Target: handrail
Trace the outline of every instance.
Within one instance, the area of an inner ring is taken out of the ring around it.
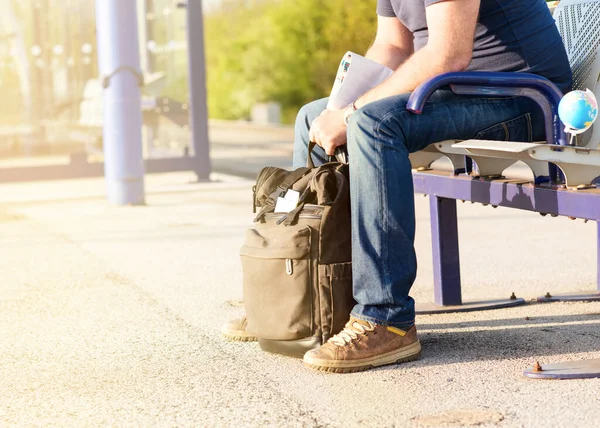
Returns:
[[[559,88],[554,83],[543,77],[528,73],[494,72],[453,72],[439,75],[428,80],[417,87],[410,96],[406,109],[416,114],[421,114],[425,104],[431,95],[440,88],[450,85],[451,90],[457,94],[480,95],[499,97],[520,95],[532,99],[540,106],[544,114],[545,121],[546,139],[551,144],[568,145],[568,140],[558,116],[558,105],[563,95]]]

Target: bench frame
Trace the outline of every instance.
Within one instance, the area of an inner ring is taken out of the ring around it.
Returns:
[[[600,188],[585,188],[577,189],[567,188],[563,182],[564,178],[555,165],[549,163],[549,176],[545,183],[536,179],[538,184],[529,181],[473,176],[468,171],[456,170],[452,173],[431,170],[427,171],[412,171],[415,193],[429,194],[434,267],[434,305],[418,305],[418,313],[451,312],[498,308],[526,303],[514,295],[507,299],[479,302],[462,302],[456,200],[460,200],[537,212],[543,215],[562,216],[600,222]],[[558,105],[562,97],[561,91],[550,81],[542,77],[525,73],[459,72],[437,76],[423,83],[412,93],[406,109],[416,114],[421,114],[428,99],[437,90],[449,85],[451,90],[458,94],[497,96],[524,96],[533,100],[540,106],[545,118],[545,127],[548,144],[558,148],[568,146],[567,138],[558,117]],[[599,225],[598,244],[597,291],[580,296],[568,296],[567,300],[600,300],[600,229]],[[497,159],[503,159],[500,152]]]
[[[415,192],[429,195],[434,269],[434,299],[437,306],[420,305],[419,313],[466,311],[509,306],[525,302],[521,299],[496,300],[493,306],[488,300],[478,305],[471,302],[464,306],[461,291],[457,211],[457,200],[474,202],[495,207],[499,206],[537,212],[543,215],[560,216],[598,222],[597,290],[581,296],[584,300],[600,300],[600,189],[569,190],[559,186],[545,185],[538,185],[520,180],[509,180],[505,179],[489,180],[462,175],[450,175],[446,172],[432,170],[420,172],[413,171],[413,180]],[[567,300],[577,300],[577,296],[570,296]],[[556,300],[557,296],[550,299]]]
[[[512,301],[499,301],[467,303],[462,301],[456,200],[460,200],[537,212],[544,216],[566,216],[574,220],[595,221],[597,225],[596,290],[584,295],[576,293],[556,297],[548,294],[537,301],[578,300],[600,300],[600,181],[578,185],[577,181],[587,181],[594,174],[598,161],[589,162],[580,157],[554,156],[546,159],[557,164],[548,163],[548,177],[538,176],[539,161],[529,162],[525,154],[517,156],[526,160],[534,173],[534,181],[511,180],[496,176],[484,177],[470,175],[473,159],[468,154],[478,153],[499,160],[494,169],[499,171],[502,164],[508,164],[500,149],[496,158],[493,148],[481,150],[482,142],[472,142],[465,145],[440,145],[447,151],[438,155],[448,157],[454,166],[451,173],[427,169],[436,157],[436,149],[427,149],[410,156],[417,169],[412,171],[415,193],[429,194],[434,268],[434,296],[436,305],[418,311],[422,313],[463,311],[508,306]],[[451,73],[435,77],[419,86],[412,94],[406,109],[419,114],[430,95],[441,86],[448,85],[457,94],[496,96],[526,96],[537,102],[544,114],[547,143],[556,146],[551,149],[562,155],[581,151],[563,148],[568,145],[558,117],[558,104],[562,95],[550,81],[542,82],[539,77],[526,82],[521,80],[523,73],[514,74],[480,73]],[[556,19],[561,34],[566,29],[570,61],[579,86],[591,85],[596,96],[600,96],[600,46],[591,44],[596,52],[585,58],[580,48],[573,51],[572,38],[576,23],[566,13],[566,18],[560,15]],[[545,366],[536,365],[524,371],[524,375],[531,378],[566,379],[600,377],[600,359],[573,361]],[[600,20],[600,0],[567,0],[558,9],[570,8],[577,11],[580,19],[584,8],[595,17],[585,22],[582,35],[586,44],[600,35],[599,29],[592,26]],[[590,138],[592,150],[600,144],[599,124],[591,130]],[[575,187],[566,187],[569,171],[575,175]],[[585,175],[577,167],[582,161],[587,163]],[[516,299],[513,293],[512,304],[524,303],[524,299]],[[480,148],[469,152],[468,146]],[[594,159],[598,158],[599,150],[595,150]],[[561,167],[563,161],[572,165]],[[483,159],[484,163],[490,164],[489,159]],[[563,174],[558,170],[557,165],[562,168]],[[504,152],[513,151],[504,147]]]

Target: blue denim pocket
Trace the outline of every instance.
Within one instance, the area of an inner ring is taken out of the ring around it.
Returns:
[[[529,112],[513,119],[498,123],[481,131],[476,135],[475,139],[486,140],[505,141],[528,142],[533,141],[533,137],[531,115]]]

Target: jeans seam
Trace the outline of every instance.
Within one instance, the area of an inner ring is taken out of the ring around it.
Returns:
[[[380,204],[382,216],[382,228],[386,231],[383,235],[385,238],[385,242],[382,242],[382,255],[380,265],[383,278],[382,277],[383,282],[382,286],[386,292],[386,301],[393,305],[394,299],[392,293],[392,288],[390,284],[388,268],[389,262],[389,244],[387,230],[389,221],[387,215],[387,202],[385,209],[383,209],[384,201],[387,201],[387,189],[385,179],[386,174],[381,173],[377,174],[380,178],[379,183],[381,190]],[[395,109],[384,116],[377,124],[375,135],[375,139],[381,139],[381,124],[386,120],[393,116]],[[386,161],[382,150],[378,148],[378,152],[380,160],[380,165],[385,171]],[[389,318],[391,314],[389,307],[387,317]]]
[[[503,128],[505,133],[505,140],[503,141],[509,141],[509,130],[507,124],[506,126],[506,122],[501,122]]]

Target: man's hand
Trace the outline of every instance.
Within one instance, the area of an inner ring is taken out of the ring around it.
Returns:
[[[344,110],[325,110],[311,124],[309,132],[310,141],[315,143],[323,148],[328,155],[333,156],[336,148],[347,143],[346,134],[346,126],[344,122]]]

